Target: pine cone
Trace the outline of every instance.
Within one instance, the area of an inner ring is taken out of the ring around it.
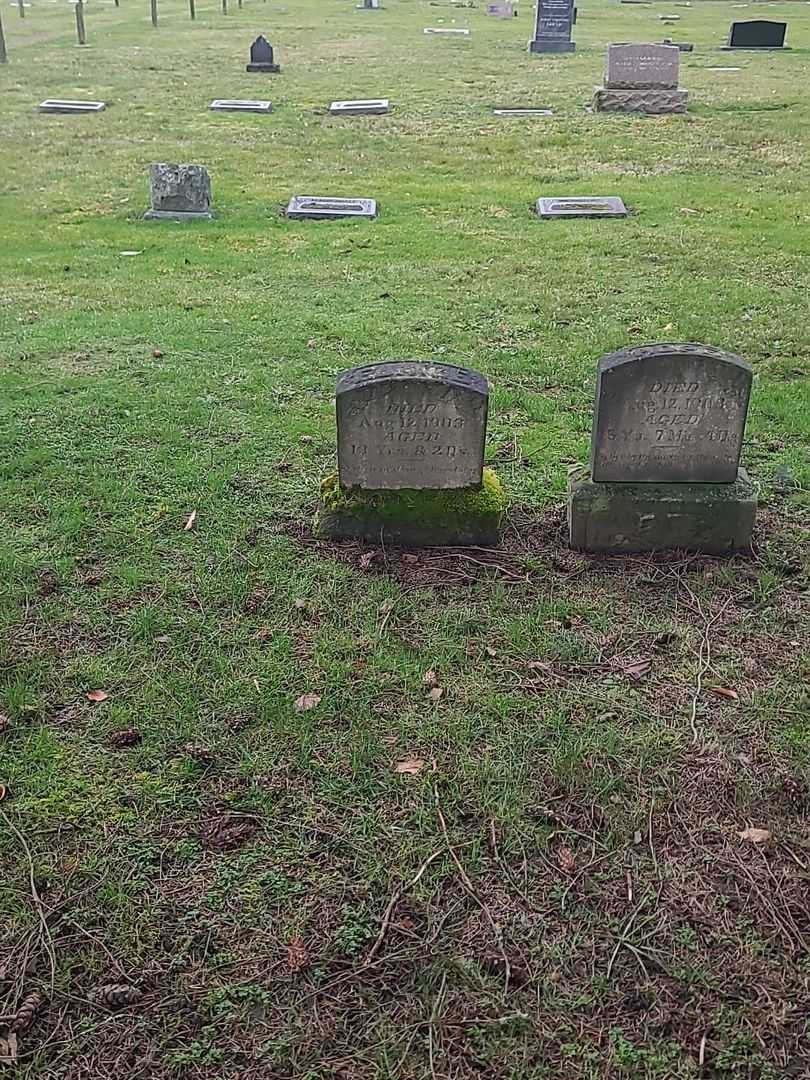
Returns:
[[[21,1003],[11,1023],[11,1030],[16,1033],[23,1033],[31,1026],[37,1014],[44,1002],[42,995],[37,992],[32,992]]]
[[[136,987],[123,984],[110,984],[98,988],[95,993],[96,1000],[110,1008],[114,1009],[136,1004],[142,999],[142,992]]]
[[[191,758],[200,765],[210,765],[215,759],[215,753],[208,747],[203,745],[191,743],[186,743],[182,749],[184,754]]]
[[[115,746],[121,748],[131,747],[136,745],[141,741],[142,737],[140,733],[137,729],[132,728],[130,729],[124,729],[113,733],[110,738],[111,743]]]
[[[202,840],[209,847],[221,850],[228,850],[239,846],[251,838],[257,830],[258,826],[255,820],[226,814],[209,820],[203,825],[202,834]]]

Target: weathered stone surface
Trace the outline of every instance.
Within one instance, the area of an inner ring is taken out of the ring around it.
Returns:
[[[330,220],[350,217],[372,219],[377,216],[377,204],[374,199],[364,198],[355,199],[340,197],[312,196],[292,196],[285,214],[289,219],[307,220]]]
[[[335,115],[366,115],[387,114],[390,109],[389,99],[358,99],[356,100],[335,101],[330,104],[330,114]]]
[[[481,487],[446,490],[408,490],[368,492],[358,488],[344,489],[334,475],[321,484],[321,497],[314,524],[315,535],[330,539],[357,539],[375,544],[417,546],[489,546],[498,544],[506,503],[499,480],[491,469],[483,469]]]
[[[209,106],[210,111],[223,112],[245,112],[266,114],[272,112],[272,102],[265,100],[231,99],[215,99]]]
[[[649,115],[657,115],[686,113],[688,103],[688,92],[684,90],[616,90],[597,87],[594,92],[593,109],[598,112],[641,113]]]
[[[105,110],[107,103],[100,101],[90,101],[63,99],[47,99],[38,106],[40,112],[66,114],[99,112]]]
[[[628,211],[621,198],[612,196],[604,197],[566,197],[541,197],[537,202],[536,208],[538,216],[545,218],[597,218],[606,217],[615,218],[628,216]]]
[[[593,481],[656,483],[734,483],[737,475],[752,378],[751,367],[740,357],[700,344],[658,344],[621,350],[603,357],[599,360],[593,425],[591,469]]]
[[[245,68],[249,72],[280,73],[280,66],[274,62],[273,46],[261,35],[252,44],[250,50],[250,61]]]
[[[731,24],[728,40],[727,48],[756,49],[783,49],[787,27],[787,23],[768,20],[750,20],[748,21],[736,21]]]
[[[211,218],[211,183],[207,168],[193,164],[179,164],[153,163],[150,167],[150,192],[151,208],[145,216],[149,218],[174,218],[180,220],[191,218]]]
[[[396,363],[381,363],[353,369],[339,379],[336,395],[339,476],[342,487],[374,490],[475,488],[481,485],[488,404],[488,383],[479,373],[451,365],[409,361]]]
[[[608,46],[604,86],[608,89],[676,89],[678,85],[680,54],[676,47],[669,45],[647,44],[613,44]]]
[[[529,52],[534,54],[551,53],[566,53],[575,51],[576,46],[571,40],[572,27],[574,22],[574,0],[537,0],[535,15],[534,35],[528,46]]]
[[[732,483],[671,483],[593,482],[585,469],[579,466],[569,474],[568,510],[569,542],[573,548],[589,552],[622,553],[672,549],[680,549],[718,555],[750,551],[757,506],[756,488],[742,468]]]

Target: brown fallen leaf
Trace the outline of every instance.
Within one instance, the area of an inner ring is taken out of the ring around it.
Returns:
[[[118,748],[126,748],[134,746],[140,743],[142,739],[140,732],[134,728],[130,728],[117,731],[111,734],[110,739],[111,743]]]
[[[372,551],[364,553],[360,558],[358,562],[359,567],[364,570],[368,570],[377,555],[377,550],[372,550]]]
[[[160,349],[156,348],[152,350],[152,354],[154,358],[159,358],[163,357],[163,353]]]
[[[722,697],[732,700],[738,700],[739,696],[738,692],[732,688],[718,687],[709,687],[710,691],[716,695]]]
[[[8,794],[8,789],[6,785],[0,783],[0,802],[4,801]]]
[[[247,818],[236,815],[224,814],[213,818],[204,823],[201,832],[201,839],[206,846],[218,850],[231,850],[251,839],[258,829],[257,822],[251,818]]]
[[[0,733],[3,733],[7,731],[11,728],[11,722],[8,716],[4,714],[0,713]]]
[[[485,646],[485,652],[488,657],[493,659],[497,658],[498,654],[497,650],[490,646]]]
[[[425,760],[420,758],[410,757],[399,762],[394,766],[394,771],[399,774],[403,774],[416,775],[422,770],[425,764]]]
[[[563,872],[568,873],[574,873],[576,869],[576,861],[573,851],[567,847],[561,847],[557,854],[558,864]]]
[[[749,827],[738,834],[740,839],[749,841],[758,844],[764,843],[772,838],[772,832],[766,829],[753,827]]]
[[[433,687],[430,691],[429,696],[431,700],[434,704],[440,701],[444,694],[444,690],[440,687]]]
[[[408,565],[413,565],[419,562],[419,558],[417,555],[410,553],[404,553],[401,557],[402,562]]]
[[[97,689],[87,692],[86,696],[87,700],[95,703],[99,703],[107,700],[109,696],[107,692],[101,689]]]
[[[194,526],[197,516],[197,511],[195,508],[191,513],[187,519],[183,527],[183,531],[187,532],[191,530]]]
[[[431,669],[424,673],[422,681],[424,685],[430,688],[438,686],[438,679],[435,670]]]
[[[623,673],[630,679],[636,681],[640,679],[651,670],[652,662],[650,658],[646,657],[627,663],[622,666]]]
[[[300,712],[310,711],[318,706],[322,699],[320,695],[313,693],[309,693],[301,696],[294,702],[294,707],[295,711]]]
[[[311,959],[309,951],[303,941],[300,937],[296,937],[289,942],[286,947],[287,955],[287,964],[288,968],[291,973],[298,973],[310,967],[311,963]]]

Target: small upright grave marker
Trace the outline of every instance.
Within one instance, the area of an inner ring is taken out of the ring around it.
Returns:
[[[420,545],[496,544],[504,502],[496,476],[483,466],[488,404],[488,382],[478,373],[452,365],[410,361],[376,364],[350,370],[338,380],[336,399],[338,447],[338,475],[323,482],[316,532],[332,538],[353,537],[371,541]]]
[[[213,215],[211,208],[211,185],[209,173],[204,167],[194,164],[153,163],[150,167],[150,208],[144,216],[148,220],[172,220],[181,221],[211,219]]]
[[[595,197],[587,196],[579,197],[563,196],[561,197],[542,197],[538,199],[536,208],[538,216],[542,218],[616,218],[628,216],[628,210],[620,197]]]
[[[575,51],[576,46],[571,40],[572,27],[575,21],[574,10],[574,0],[537,0],[533,38],[529,43],[529,52],[534,54],[551,53],[567,53]]]
[[[363,0],[363,2],[357,5],[358,8],[368,10],[379,10],[381,6],[380,4],[380,0]]]
[[[787,23],[768,20],[733,21],[730,28],[726,49],[785,49],[784,43],[787,29]]]
[[[249,72],[272,73],[280,73],[280,66],[274,62],[274,54],[273,47],[261,34],[252,44],[250,50],[250,61],[245,68]]]
[[[390,108],[389,99],[359,99],[357,100],[335,101],[330,104],[329,112],[333,115],[372,115],[389,113]]]
[[[286,211],[286,217],[296,220],[335,220],[343,218],[357,218],[374,219],[377,215],[377,204],[374,199],[362,198],[329,197],[296,195],[291,198]]]
[[[74,114],[95,113],[106,109],[108,103],[101,101],[88,101],[64,99],[47,99],[38,106],[40,112],[45,113]]]
[[[676,46],[652,44],[613,44],[608,47],[604,86],[595,89],[593,105],[595,111],[616,112],[640,112],[648,114],[680,113],[686,111],[688,95],[686,91],[678,89],[680,53]]]
[[[756,505],[755,490],[739,462],[752,378],[750,366],[740,358],[705,345],[661,344],[621,350],[603,357],[598,365],[590,470],[574,469],[569,482],[569,527],[572,546],[593,551],[635,551],[674,547],[720,554],[750,548]]]

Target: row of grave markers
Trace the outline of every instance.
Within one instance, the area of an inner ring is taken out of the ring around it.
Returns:
[[[598,362],[590,463],[568,470],[568,525],[570,546],[584,551],[618,553],[679,548],[720,555],[750,550],[757,506],[756,489],[739,463],[752,381],[751,368],[742,358],[706,345],[668,343],[625,349],[602,357]],[[490,545],[498,543],[506,501],[495,472],[484,465],[489,398],[488,382],[482,374],[454,365],[409,361],[362,366],[339,377],[336,393],[338,475],[325,478],[314,530],[320,537],[406,545]]]

